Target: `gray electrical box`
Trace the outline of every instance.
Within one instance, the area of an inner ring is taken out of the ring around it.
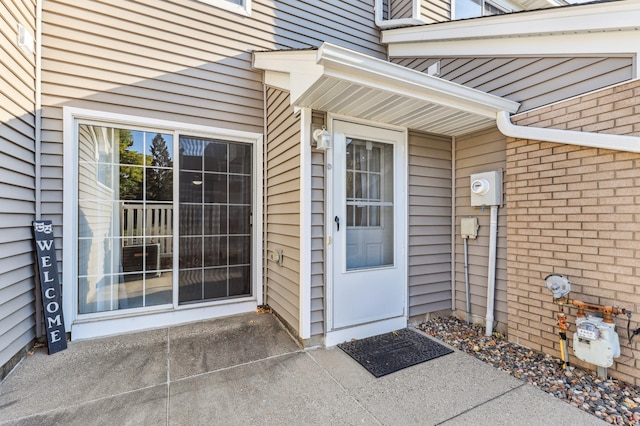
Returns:
[[[488,172],[473,174],[470,177],[471,201],[471,206],[477,207],[486,206],[501,206],[502,190],[502,170],[497,170]]]
[[[479,228],[478,218],[474,217],[469,217],[467,218],[461,218],[461,234],[462,238],[467,239],[467,238],[472,239],[477,239],[477,232]]]

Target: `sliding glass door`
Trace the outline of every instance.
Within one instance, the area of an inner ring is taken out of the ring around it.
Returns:
[[[177,136],[177,132],[145,130],[120,126],[80,123],[78,127],[77,187],[78,311],[79,315],[130,310],[154,310],[201,302],[222,300],[251,295],[253,168],[253,144],[195,137]]]

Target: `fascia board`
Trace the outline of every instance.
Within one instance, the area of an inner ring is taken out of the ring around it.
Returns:
[[[550,34],[549,33],[618,31],[624,29],[636,29],[640,20],[640,0],[627,0],[618,2],[578,5],[534,11],[447,22],[417,27],[388,30],[382,32],[382,42],[387,44],[422,41],[442,41],[460,39],[465,39],[503,37],[515,37]]]
[[[275,85],[273,86],[290,91],[291,103],[295,104],[297,100],[304,93],[322,76],[324,70],[322,66],[317,63],[317,52],[314,50],[302,50],[298,51],[286,51],[254,52],[252,60],[252,65],[254,69],[260,69],[265,70],[265,83]]]
[[[264,83],[269,86],[275,87],[281,90],[290,91],[290,74],[276,71],[270,71],[268,70],[264,72]]]
[[[389,45],[388,49],[390,57],[466,57],[531,56],[575,56],[580,55],[633,56],[640,50],[640,31],[635,30],[617,32],[574,34],[564,34],[511,38],[489,38],[469,40],[430,41],[398,43]]]
[[[420,98],[427,102],[431,102],[450,107],[467,110],[489,118],[495,118],[495,113],[501,110],[516,112],[519,107],[519,103],[480,91],[388,62],[377,59],[333,45],[326,43],[318,51],[318,62],[324,66],[324,75],[360,84],[365,84],[371,87],[404,95],[413,98]]]
[[[312,71],[316,66],[316,58],[317,50],[307,50],[269,51],[259,51],[253,52],[252,61],[252,67],[258,69],[285,72],[289,73],[293,69],[301,71]],[[295,65],[295,69],[290,67]]]

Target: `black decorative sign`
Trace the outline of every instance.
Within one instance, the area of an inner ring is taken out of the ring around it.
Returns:
[[[51,220],[45,220],[41,221],[34,221],[33,226],[39,274],[40,280],[46,332],[48,344],[48,353],[51,354],[58,352],[67,348],[67,344],[62,305],[61,285],[59,279],[53,231],[53,226]]]

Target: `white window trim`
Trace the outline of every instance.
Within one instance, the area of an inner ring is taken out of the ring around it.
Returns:
[[[260,183],[263,174],[262,155],[263,147],[262,134],[177,122],[71,107],[63,107],[64,180],[63,185],[63,262],[62,269],[64,281],[63,292],[63,309],[66,331],[70,332],[73,340],[103,336],[179,324],[252,311],[262,302],[262,221],[263,201],[263,189]],[[254,146],[253,173],[253,213],[252,296],[224,301],[217,301],[178,306],[174,296],[174,306],[168,309],[143,309],[132,312],[126,310],[108,315],[102,313],[83,315],[78,315],[77,286],[77,206],[77,125],[79,120],[100,122],[106,125],[117,125],[157,129],[182,134],[219,138],[231,141],[250,143]]]
[[[225,0],[198,0],[200,1],[214,6],[223,9],[236,13],[247,16],[251,16],[251,6],[252,0],[243,0],[243,5],[238,5],[229,1]]]

